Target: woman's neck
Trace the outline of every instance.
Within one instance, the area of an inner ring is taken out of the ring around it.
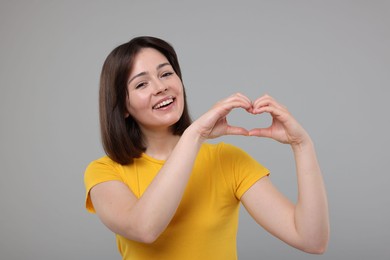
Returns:
[[[166,160],[169,156],[176,145],[180,138],[180,136],[171,134],[171,130],[167,132],[160,132],[144,133],[147,148],[146,149],[145,153],[150,156],[156,159],[161,160]]]

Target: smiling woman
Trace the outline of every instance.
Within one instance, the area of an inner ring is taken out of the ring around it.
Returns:
[[[174,49],[163,40],[151,37],[138,37],[114,49],[104,62],[100,85],[100,119],[103,145],[108,155],[92,162],[85,171],[86,207],[90,212],[95,212],[106,226],[116,234],[119,251],[124,259],[237,259],[236,239],[240,201],[244,205],[256,222],[269,232],[291,246],[310,253],[323,253],[327,246],[329,233],[327,200],[321,173],[310,136],[298,123],[285,107],[268,95],[261,96],[253,101],[239,92],[220,101],[192,124],[188,112],[185,91],[182,81],[180,69]],[[240,148],[225,143],[209,144],[205,140],[226,135],[237,135],[266,137],[291,146],[296,163],[298,183],[298,202],[294,205],[274,187],[268,177],[269,171]],[[240,108],[253,115],[268,114],[273,118],[270,127],[249,129],[229,125],[226,118],[235,108]]]
[[[160,55],[160,58],[164,57],[164,61],[154,67],[150,73],[161,70],[164,67],[169,67],[175,75],[181,80],[181,72],[176,53],[172,47],[164,41],[153,37],[139,37],[119,46],[113,50],[107,58],[103,66],[100,82],[100,100],[99,104],[100,112],[100,122],[103,146],[108,156],[118,163],[125,164],[131,163],[133,159],[139,157],[146,149],[145,141],[141,131],[140,127],[129,113],[128,106],[133,103],[129,100],[129,94],[136,88],[143,88],[145,82],[139,82],[134,85],[134,81],[146,77],[147,71],[142,70],[135,72],[134,67],[137,66],[136,61],[141,62],[141,59],[136,59],[136,56],[142,54],[147,49]],[[184,86],[182,90],[183,104],[183,111],[180,119],[171,127],[174,135],[181,135],[186,128],[191,124],[191,120],[188,111]]]
[[[152,48],[144,48],[136,55],[129,81],[127,86],[128,92],[126,103],[127,111],[126,116],[129,116],[137,122],[143,134],[147,131],[153,132],[157,128],[164,128],[171,132],[170,126],[178,122],[183,112],[184,106],[183,86],[181,80],[175,72],[165,56],[158,51]],[[149,135],[143,135],[146,137]],[[148,142],[148,140],[143,141]]]

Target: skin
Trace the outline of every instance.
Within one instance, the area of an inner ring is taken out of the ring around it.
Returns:
[[[167,62],[166,58],[154,49],[146,48],[137,55],[134,68],[129,78],[128,115],[131,114],[139,123],[147,141],[147,154],[158,159],[166,160],[164,165],[139,200],[122,182],[110,181],[95,185],[91,190],[91,198],[98,216],[106,226],[114,232],[130,239],[145,243],[153,243],[165,229],[174,215],[179,204],[190,176],[191,170],[202,143],[208,139],[215,138],[225,135],[239,135],[271,138],[277,141],[291,146],[295,159],[298,184],[298,200],[295,205],[275,188],[268,177],[261,178],[242,196],[241,201],[256,222],[272,234],[288,244],[306,252],[320,254],[326,250],[329,237],[329,226],[327,198],[320,170],[311,138],[285,107],[268,95],[264,95],[252,102],[249,98],[239,93],[232,95],[218,102],[208,111],[190,125],[180,137],[173,135],[170,128],[180,117],[184,102],[182,91],[183,87],[181,81],[174,72],[168,76],[164,72],[172,70],[170,65],[159,66]],[[270,127],[248,130],[242,127],[229,125],[226,119],[231,110],[241,108],[254,115],[268,113],[274,118]],[[153,106],[160,100],[171,96],[175,98],[174,103],[165,109],[154,111]],[[141,82],[147,83],[141,87],[137,86]],[[133,79],[139,72],[144,74]]]
[[[128,112],[127,117],[130,113],[133,118],[137,121],[145,137],[147,145],[146,153],[151,156],[156,158],[165,160],[175,144],[177,143],[179,137],[171,135],[170,126],[176,123],[180,118],[183,112],[184,107],[183,86],[181,81],[164,55],[152,48],[145,48],[139,52],[136,57],[131,75],[129,77],[128,85],[127,108]],[[161,101],[166,99],[173,96],[174,102],[168,108],[160,109],[153,109],[153,107]],[[167,146],[166,141],[173,142]]]

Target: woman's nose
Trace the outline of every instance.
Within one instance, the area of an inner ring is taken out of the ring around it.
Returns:
[[[160,94],[168,89],[168,88],[164,83],[159,80],[156,80],[154,84],[155,94],[156,95]]]

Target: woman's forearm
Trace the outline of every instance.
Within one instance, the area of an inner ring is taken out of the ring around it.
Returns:
[[[313,248],[319,253],[323,252],[326,248],[329,237],[329,227],[328,206],[325,188],[320,168],[318,163],[314,146],[310,138],[308,138],[305,142],[298,145],[292,145],[293,150],[296,163],[296,167],[298,183],[298,200],[295,211],[295,223],[297,231],[301,238],[310,249],[311,252]]]
[[[167,160],[157,175],[137,202],[131,209],[129,223],[141,230],[140,232],[147,238],[143,239],[152,243],[165,229],[173,217],[180,202],[190,176],[194,163],[202,142],[198,137],[194,131],[189,128],[183,134]]]

